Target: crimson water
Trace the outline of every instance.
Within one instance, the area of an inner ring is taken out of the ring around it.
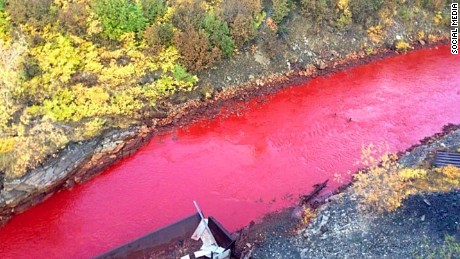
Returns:
[[[0,232],[0,258],[86,258],[94,256],[195,212],[192,200],[197,200],[206,214],[214,216],[232,231],[260,218],[265,214],[294,204],[299,195],[309,192],[314,184],[331,178],[329,191],[351,178],[349,172],[356,169],[362,146],[371,143],[387,143],[392,151],[404,150],[420,139],[440,131],[446,123],[460,123],[460,58],[449,54],[447,45],[434,49],[419,50],[405,55],[395,56],[323,78],[314,79],[303,85],[290,87],[262,101],[258,98],[252,101],[243,109],[239,109],[229,116],[221,116],[211,121],[203,121],[160,137],[155,137],[135,155],[122,161],[91,181],[55,195],[43,203],[13,218]]]

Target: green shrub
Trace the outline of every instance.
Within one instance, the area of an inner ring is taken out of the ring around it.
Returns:
[[[215,15],[209,14],[204,18],[202,26],[204,29],[213,46],[219,47],[223,54],[227,57],[231,56],[235,47],[235,43],[230,35],[230,31],[226,22],[218,19]]]
[[[188,73],[184,67],[178,64],[177,63],[174,67],[173,75],[176,80],[191,84],[195,84],[197,81],[197,77],[192,75]]]
[[[165,0],[141,0],[144,16],[147,20],[148,23],[152,23],[155,21],[157,17],[162,16],[164,15],[166,11],[166,7]]]
[[[273,16],[274,21],[279,24],[280,23],[282,22],[285,17],[289,14],[290,10],[288,4],[288,0],[272,0],[273,4],[274,13]]]
[[[54,16],[51,12],[51,8],[52,0],[9,0],[6,5],[9,14],[13,22],[17,25],[28,23],[33,26],[41,28],[47,23],[54,21]]]
[[[138,32],[144,30],[146,23],[141,4],[138,2],[135,3],[128,0],[96,0],[92,7],[94,11],[98,16],[103,30],[102,35],[111,40],[116,40],[120,38],[120,36],[127,32]]]

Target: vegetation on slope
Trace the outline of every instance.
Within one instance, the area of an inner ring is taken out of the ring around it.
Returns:
[[[264,23],[276,33],[282,33],[285,23],[295,11],[312,18],[317,24],[327,23],[344,30],[353,23],[357,23],[368,29],[368,33],[377,41],[381,38],[382,29],[396,16],[408,21],[428,13],[436,13],[436,23],[446,23],[447,0],[394,0],[390,1],[336,0],[274,0],[264,8],[261,0],[29,0],[0,0],[0,145],[0,172],[11,178],[19,177],[56,153],[70,142],[82,141],[98,135],[106,128],[126,127],[137,123],[148,114],[159,100],[179,92],[193,91],[199,79],[193,74],[211,68],[221,59],[229,58],[258,36],[259,27]]]
[[[371,143],[368,147],[363,147],[360,164],[366,167],[353,176],[355,181],[353,182],[352,193],[357,197],[360,208],[365,212],[375,212],[380,213],[393,211],[400,207],[405,199],[411,195],[423,192],[446,192],[460,188],[460,168],[450,165],[443,167],[403,167],[399,164],[397,155],[388,153],[382,145],[375,146]],[[379,158],[379,153],[384,153]]]

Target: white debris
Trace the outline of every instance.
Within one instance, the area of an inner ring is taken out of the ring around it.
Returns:
[[[195,240],[201,239],[203,243],[199,251],[194,252],[195,257],[205,256],[209,258],[218,259],[229,259],[231,253],[230,249],[225,250],[225,248],[219,246],[216,241],[208,225],[208,219],[204,218],[204,217],[197,203],[194,201],[197,210],[200,215],[201,219],[200,223],[193,234],[191,238]]]

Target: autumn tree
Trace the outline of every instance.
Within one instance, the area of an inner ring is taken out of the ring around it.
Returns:
[[[209,66],[218,61],[221,55],[221,50],[217,47],[212,47],[210,42],[204,30],[199,30],[197,31],[191,28],[190,28],[176,34],[174,38],[175,45],[179,46],[179,50],[182,57],[181,60],[184,65],[190,70],[195,71],[199,71],[209,67]]]

